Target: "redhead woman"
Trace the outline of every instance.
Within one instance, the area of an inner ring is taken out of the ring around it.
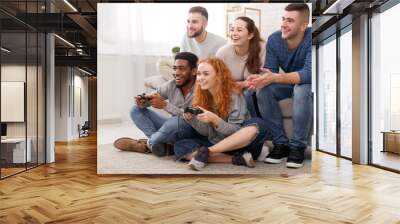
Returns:
[[[192,126],[197,133],[197,137],[193,138],[180,140],[175,143],[175,155],[177,160],[185,159],[190,160],[189,165],[193,170],[200,170],[204,168],[208,162],[231,163],[235,165],[244,165],[248,167],[255,167],[254,159],[260,154],[266,135],[265,126],[262,120],[258,118],[251,119],[247,109],[245,100],[243,95],[241,89],[232,77],[231,72],[222,60],[218,58],[207,58],[199,62],[197,74],[197,82],[193,99],[193,103],[202,113],[195,115],[188,112],[184,114],[185,122]]]

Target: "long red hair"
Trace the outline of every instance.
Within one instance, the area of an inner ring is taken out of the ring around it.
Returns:
[[[199,62],[199,64],[206,63],[212,66],[216,74],[215,96],[211,94],[208,90],[202,90],[197,82],[196,86],[193,99],[193,105],[200,106],[207,110],[215,113],[224,120],[228,118],[231,108],[231,97],[232,93],[242,94],[240,87],[238,86],[233,78],[229,69],[226,65],[221,59],[214,57],[210,57],[204,59]]]

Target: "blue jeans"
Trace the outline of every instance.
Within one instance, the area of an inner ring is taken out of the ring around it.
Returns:
[[[244,95],[246,102],[248,110],[252,118],[258,117],[256,110],[255,102],[256,103],[257,103],[253,98],[253,93],[255,92],[246,89],[244,92]]]
[[[130,115],[132,120],[135,124],[149,139],[149,144],[152,145],[162,143],[174,143],[176,140],[184,138],[191,137],[194,130],[191,126],[179,118],[175,116],[170,118],[165,117],[147,108],[140,108],[135,104],[130,111]]]
[[[231,151],[227,151],[226,153],[229,154],[251,152],[253,159],[257,159],[261,152],[262,148],[267,136],[266,123],[262,119],[258,118],[253,118],[245,122],[244,121],[242,128],[249,126],[256,125],[258,129],[258,132],[255,138],[251,142],[251,143],[246,146],[242,148]],[[176,160],[180,160],[186,155],[195,151],[199,146],[211,147],[213,144],[208,140],[207,136],[202,136],[196,132],[197,137],[188,138],[176,141],[174,148]]]
[[[311,84],[300,84],[294,85],[276,84],[272,84],[261,89],[257,94],[257,99],[258,105],[262,119],[265,121],[269,132],[272,136],[273,144],[288,144],[295,147],[306,147],[308,143],[308,139],[313,119],[313,99],[311,89]],[[293,123],[293,136],[290,142],[284,130],[282,114],[278,102],[281,100],[293,97],[293,113],[292,117]]]

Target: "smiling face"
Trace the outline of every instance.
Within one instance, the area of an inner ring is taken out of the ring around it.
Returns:
[[[195,13],[189,13],[187,20],[187,36],[190,38],[194,38],[201,35],[204,32],[207,25],[207,19],[199,13]]]
[[[248,29],[247,28],[247,23],[244,21],[240,19],[236,19],[233,24],[230,31],[230,37],[231,41],[234,46],[242,46],[248,44],[251,39],[253,38],[253,34],[249,33]]]
[[[298,11],[286,11],[283,17],[282,18],[281,30],[282,34],[282,38],[286,40],[292,39],[304,32],[308,25],[306,21],[302,17],[300,12]]]
[[[176,59],[173,67],[176,85],[176,86],[181,87],[186,85],[190,83],[195,77],[194,73],[190,67],[188,61],[186,60],[180,59]]]
[[[214,89],[217,82],[216,79],[216,73],[214,68],[210,64],[206,62],[203,62],[198,65],[197,74],[197,81],[199,84],[201,89],[204,90],[210,90]]]

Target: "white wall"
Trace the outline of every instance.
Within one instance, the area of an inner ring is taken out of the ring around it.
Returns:
[[[31,83],[31,75],[36,75],[36,67],[32,66],[18,65],[1,65],[1,81],[15,81],[26,82],[25,78],[27,71],[28,78],[30,81],[29,85],[36,85],[36,81]],[[7,137],[25,137],[25,130],[26,122],[8,122],[7,129]],[[36,114],[28,113],[27,116],[28,122],[30,122],[28,126],[28,135],[34,131],[32,130],[36,130],[36,125],[34,128],[31,122],[35,120],[35,125],[37,119]],[[27,97],[28,95],[27,103],[29,104],[36,99],[36,89],[28,88]],[[36,111],[36,103],[33,105],[27,105],[32,107],[26,110],[30,112],[34,110]],[[3,110],[7,110],[7,108],[0,108]]]
[[[120,122],[129,121],[129,110],[133,103],[133,97],[141,93],[145,92],[144,81],[145,77],[155,74],[155,67],[156,57],[125,56],[109,55],[98,55],[98,65],[97,94],[97,117],[99,122],[108,122],[106,121]],[[145,67],[151,67],[154,69],[145,69]],[[149,65],[147,66],[139,66],[141,65]]]
[[[33,66],[29,65],[27,66],[19,64],[3,64],[1,67],[1,71],[2,81],[13,81],[24,82],[26,87],[26,105],[21,108],[27,116],[25,121],[21,122],[7,122],[7,137],[12,138],[14,137],[19,138],[27,136],[31,141],[30,149],[31,148],[32,161],[36,162],[37,154],[38,153],[39,163],[44,163],[44,153],[45,147],[44,136],[45,132],[44,128],[45,124],[44,117],[44,79],[43,81],[44,75],[40,66]],[[9,110],[12,108],[3,108],[0,110]],[[8,111],[12,113],[16,111]],[[7,96],[2,95],[2,98]]]
[[[83,125],[88,119],[88,78],[81,72],[75,68],[67,67],[56,67],[55,94],[55,141],[67,141],[78,138],[78,124]],[[81,103],[77,102],[77,89],[80,90],[80,96]],[[76,106],[77,104],[81,104],[82,115]]]
[[[219,3],[208,4],[200,3],[176,3],[164,4],[140,3],[136,4],[122,3],[114,3],[112,4],[102,3],[97,4],[98,14],[98,54],[119,55],[161,55],[170,56],[172,47],[180,45],[183,36],[186,32],[186,19],[190,8],[194,6],[203,6],[208,10],[209,18],[209,24],[207,28],[208,31],[224,37],[225,31],[225,4]]]
[[[70,82],[69,80],[68,71],[69,71],[67,67],[56,67],[55,70],[55,141],[68,141],[68,119],[69,113],[68,108],[69,104],[68,102],[69,98],[68,91],[68,86]]]

